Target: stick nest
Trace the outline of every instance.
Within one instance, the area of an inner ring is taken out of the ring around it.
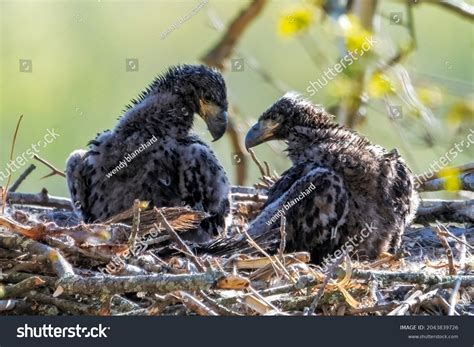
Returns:
[[[12,197],[4,215],[0,217],[0,314],[9,315],[233,315],[461,315],[474,313],[472,301],[474,282],[472,248],[474,227],[468,223],[413,225],[404,235],[402,250],[396,254],[385,254],[375,261],[367,262],[342,257],[324,270],[311,264],[309,254],[304,252],[288,253],[284,252],[284,230],[276,230],[253,241],[243,230],[259,211],[266,198],[263,192],[248,187],[233,187],[234,223],[231,228],[232,236],[224,236],[203,246],[191,242],[189,236],[206,214],[185,208],[150,209],[138,201],[131,209],[101,224],[83,224],[71,211],[66,199],[50,197],[43,191],[40,201],[31,194],[32,206],[27,204],[28,195],[23,194],[21,205]]]

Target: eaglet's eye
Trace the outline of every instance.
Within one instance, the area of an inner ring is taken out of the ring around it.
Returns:
[[[203,96],[204,100],[207,102],[212,102],[212,94],[209,92],[205,92]]]

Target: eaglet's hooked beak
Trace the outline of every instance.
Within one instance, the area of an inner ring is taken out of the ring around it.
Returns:
[[[255,146],[270,140],[274,138],[276,128],[280,125],[279,124],[271,121],[260,121],[251,127],[247,133],[245,140],[245,145],[247,150]]]
[[[207,104],[201,101],[201,110],[200,115],[204,120],[212,137],[213,137],[213,142],[221,138],[224,134],[227,128],[228,119],[228,115],[227,111],[218,106],[214,104]]]

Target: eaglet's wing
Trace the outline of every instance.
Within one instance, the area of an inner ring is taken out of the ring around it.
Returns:
[[[181,141],[179,149],[180,153],[180,166],[179,170],[180,180],[180,188],[183,199],[191,208],[207,212],[210,216],[201,222],[201,231],[209,236],[220,234],[225,231],[227,222],[226,219],[230,214],[230,185],[226,176],[225,171],[218,161],[211,149],[196,137],[189,137],[185,140]]]
[[[288,249],[297,250],[312,250],[316,248],[324,253],[339,241],[341,233],[337,230],[342,227],[346,221],[347,214],[349,209],[348,194],[341,176],[328,168],[316,167],[311,163],[297,165],[286,172],[270,191],[270,197],[258,217],[254,220],[249,228],[252,235],[256,235],[278,226],[282,215],[286,217],[286,236]],[[318,254],[312,254],[312,258],[317,258]]]

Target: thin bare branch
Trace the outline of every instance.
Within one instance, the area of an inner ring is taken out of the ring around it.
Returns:
[[[13,138],[11,148],[9,159],[10,163],[13,159],[14,148],[15,146],[17,136],[20,124],[23,117],[23,115],[20,115],[19,119],[18,119]],[[2,214],[6,213],[5,212],[5,209],[7,198],[8,187],[11,180],[12,174],[11,170],[10,172],[5,186],[4,192],[5,192],[3,197],[2,206]]]
[[[28,166],[28,167],[18,178],[13,184],[9,190],[9,192],[15,192],[23,181],[25,180],[30,173],[36,169],[36,165],[32,164]]]
[[[42,177],[42,179],[55,175],[58,175],[65,178],[66,176],[63,172],[56,168],[54,166],[44,159],[35,154],[34,154],[33,158],[46,166],[53,171],[51,173],[47,175]]]

